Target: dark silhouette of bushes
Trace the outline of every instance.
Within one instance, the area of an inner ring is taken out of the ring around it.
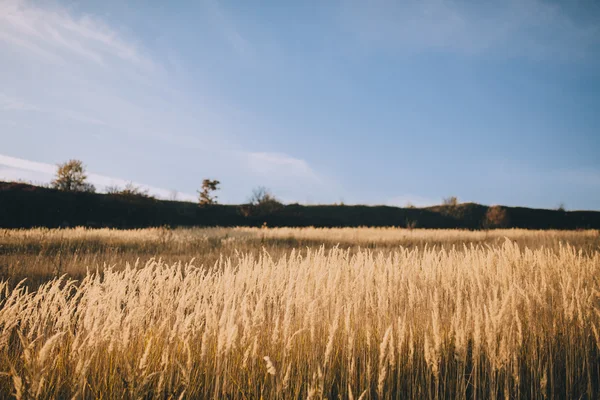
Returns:
[[[273,214],[282,209],[284,206],[269,190],[263,187],[257,187],[253,192],[247,204],[240,206],[240,213],[245,217],[265,217]]]
[[[64,191],[25,184],[0,182],[0,228],[13,228],[79,226],[127,228],[138,228],[156,226],[262,226],[265,222],[269,227],[280,226],[350,227],[363,226],[391,226],[429,228],[453,228],[476,229],[485,228],[486,218],[491,207],[466,202],[455,206],[437,206],[425,208],[402,208],[383,206],[318,205],[314,206],[305,206],[297,204],[284,205],[279,202],[271,203],[262,210],[250,208],[250,212],[244,212],[244,206],[215,204],[208,207],[198,207],[197,203],[166,201],[143,197]],[[502,207],[509,223],[506,227],[537,229],[600,229],[600,212],[547,210],[516,207]]]
[[[115,196],[121,196],[125,198],[134,198],[151,199],[155,199],[155,197],[149,194],[149,189],[143,189],[137,186],[130,182],[122,189],[117,186],[110,186],[106,188],[107,194]]]

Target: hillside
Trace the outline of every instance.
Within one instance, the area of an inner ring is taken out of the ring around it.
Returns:
[[[339,205],[322,205],[306,206],[295,204],[287,205],[271,214],[260,216],[245,216],[239,205],[216,205],[208,207],[199,207],[196,203],[168,201],[117,195],[66,192],[20,183],[0,182],[0,228],[20,228],[73,226],[135,228],[155,226],[259,226],[266,222],[268,226],[305,226],[328,227],[381,226],[411,226],[421,228],[452,228],[481,229],[488,207],[483,205],[468,203],[451,206],[437,206],[425,208],[404,208],[384,206]],[[510,227],[536,229],[600,229],[600,212],[588,211],[563,211],[514,207],[502,207],[506,212]]]

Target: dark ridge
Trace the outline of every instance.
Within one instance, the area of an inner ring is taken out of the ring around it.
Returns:
[[[201,207],[195,203],[159,200],[142,196],[67,192],[20,183],[0,182],[0,228],[62,227],[71,226],[134,228],[165,226],[261,226],[265,223],[269,226],[301,227],[305,226],[326,227],[353,227],[362,226],[387,227],[446,228],[481,229],[486,227],[485,220],[488,206],[471,203],[437,206],[425,208],[404,208],[384,206],[342,205],[323,205],[305,206],[297,204],[286,205],[267,215],[243,212],[249,205],[214,205]],[[500,207],[507,212],[507,227],[534,229],[600,229],[600,212],[588,211],[569,211],[538,209],[518,207]]]

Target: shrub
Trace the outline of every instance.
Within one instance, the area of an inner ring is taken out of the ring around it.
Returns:
[[[254,189],[252,194],[249,199],[247,204],[240,207],[241,214],[247,217],[253,217],[270,215],[283,207],[283,205],[266,187],[259,187]]]
[[[483,226],[485,229],[500,228],[505,228],[509,226],[509,220],[506,209],[500,206],[493,206],[488,208],[484,220]]]
[[[138,198],[142,198],[153,199],[155,196],[150,195],[148,189],[143,189],[139,186],[135,186],[132,182],[126,184],[125,188],[122,189],[117,186],[108,186],[106,189],[107,194],[117,195],[127,197]]]
[[[458,205],[458,198],[455,196],[449,196],[451,197],[444,198],[443,201],[443,205],[451,206],[455,206]]]

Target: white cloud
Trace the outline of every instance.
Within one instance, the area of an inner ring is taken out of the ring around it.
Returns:
[[[37,162],[19,158],[12,157],[0,154],[0,180],[11,181],[21,181],[32,182],[36,184],[50,183],[56,172],[57,166],[50,164]],[[120,178],[115,178],[93,173],[88,173],[88,181],[94,185],[100,192],[105,191],[108,186],[116,186],[123,188],[129,183],[144,190],[148,190],[149,193],[163,199],[170,199],[173,195],[173,190],[167,189],[130,181]],[[177,192],[177,199],[187,201],[195,201],[197,196],[187,193]]]
[[[138,48],[122,38],[118,33],[99,20],[87,15],[76,17],[63,8],[38,7],[26,0],[4,0],[0,5],[0,40],[18,48],[28,51],[47,60],[56,61],[64,61],[64,55],[75,55],[94,63],[104,65],[106,58],[117,58],[151,70],[154,66],[150,59],[144,56]]]
[[[322,183],[321,179],[309,165],[306,161],[281,153],[255,152],[247,153],[249,167],[254,173],[263,177],[280,177],[293,178],[307,180],[318,183]]]
[[[256,182],[256,186],[264,186],[271,190],[275,196],[287,203],[295,202],[308,203],[322,202],[336,197],[341,189],[340,185],[329,177],[320,174],[311,167],[307,161],[284,153],[262,152],[246,152],[241,154],[242,162],[241,166],[251,181]]]
[[[152,49],[168,49],[150,59],[133,37],[123,35],[114,27],[91,15],[79,15],[72,10],[53,3],[37,3],[24,0],[0,0],[0,125],[15,127],[10,137],[4,138],[11,146],[8,150],[42,158],[44,146],[62,145],[51,148],[63,159],[75,153],[80,158],[97,163],[101,154],[106,154],[106,165],[110,167],[110,158],[129,151],[132,157],[120,160],[119,165],[134,169],[140,180],[162,180],[161,186],[174,184],[186,191],[195,190],[197,171],[225,181],[221,198],[232,202],[243,201],[243,197],[253,186],[266,185],[282,198],[301,200],[307,191],[324,193],[324,180],[303,160],[286,154],[242,151],[237,138],[265,129],[265,123],[257,116],[226,101],[220,92],[214,89],[177,53],[178,47],[165,43]],[[207,3],[207,18],[215,17],[215,28],[240,56],[253,57],[253,48],[240,32],[234,22],[217,3]],[[3,169],[4,176],[17,179],[28,170],[27,180],[50,182],[53,172],[34,179],[28,176],[41,173],[11,166],[11,172]],[[193,82],[207,89],[191,92],[187,84],[192,80],[178,79],[194,70]],[[124,185],[127,181],[110,178],[112,183],[90,174],[98,187],[108,184]],[[179,171],[171,180],[165,177],[165,169]],[[30,143],[38,143],[38,148],[32,148]]]
[[[240,128],[236,126],[237,116],[242,113],[222,103],[218,97],[204,92],[187,97],[185,88],[178,87],[167,71],[175,70],[174,75],[186,70],[185,62],[177,56],[176,46],[171,46],[163,57],[150,58],[133,37],[124,35],[97,17],[90,15],[79,15],[62,6],[23,0],[0,0],[0,57],[4,60],[0,65],[0,86],[3,92],[0,96],[0,111],[39,111],[50,117],[109,127],[120,134],[158,138],[173,143],[185,141],[185,136],[197,136],[198,131],[211,132],[211,136],[225,138],[227,131]],[[208,14],[219,16],[216,22],[240,49],[247,47],[235,27],[215,3],[213,8]],[[21,79],[8,79],[16,75]],[[203,136],[201,143],[208,139]],[[248,124],[238,124],[246,128]]]
[[[70,120],[86,124],[104,126],[108,126],[108,123],[80,112],[68,109],[64,109],[48,107],[44,108],[36,105],[31,104],[19,99],[0,93],[0,111],[30,112],[43,113],[51,117],[56,117],[63,119]]]
[[[140,89],[134,85],[151,86],[160,80],[156,72],[161,70],[135,43],[133,39],[125,37],[99,19],[90,15],[79,15],[66,8],[50,3],[37,3],[27,0],[0,0],[0,56],[4,60],[0,67],[0,85],[4,91],[0,95],[0,112],[37,112],[33,122],[46,120],[45,128],[54,128],[50,120],[66,120],[83,124],[126,129],[130,127],[119,117],[132,111],[119,106],[125,102],[122,95],[124,88],[129,90]],[[140,117],[135,114],[130,120]]]
[[[56,171],[56,166],[44,163],[41,163],[23,159],[8,156],[0,154],[0,165],[17,169],[49,175],[53,175]]]

